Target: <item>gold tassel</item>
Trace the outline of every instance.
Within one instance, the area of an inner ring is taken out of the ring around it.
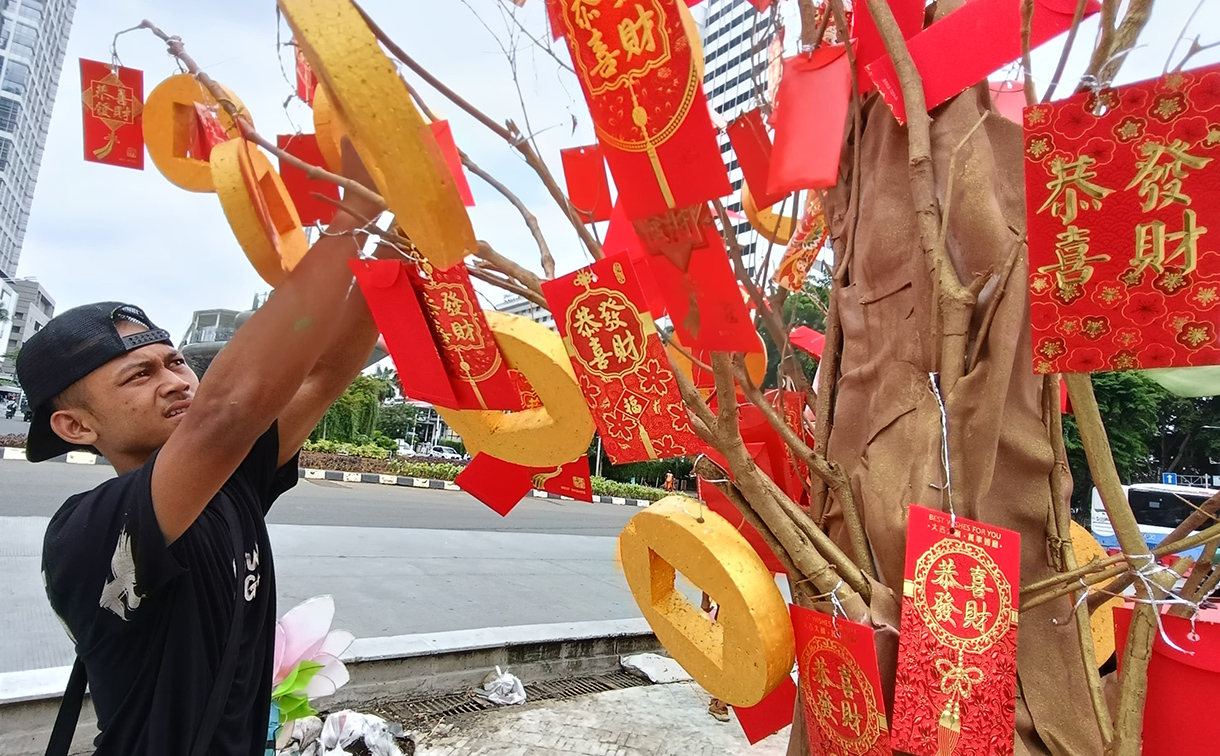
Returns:
[[[959,742],[961,725],[959,704],[956,700],[951,698],[947,702],[939,717],[938,730],[938,748],[935,756],[951,756]]]

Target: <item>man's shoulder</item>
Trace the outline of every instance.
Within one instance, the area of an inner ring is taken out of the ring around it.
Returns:
[[[96,538],[104,536],[109,524],[123,511],[129,498],[139,495],[140,470],[134,470],[107,480],[88,491],[70,496],[51,518],[44,539],[44,555],[54,555],[56,545],[62,545],[64,541],[82,537]]]

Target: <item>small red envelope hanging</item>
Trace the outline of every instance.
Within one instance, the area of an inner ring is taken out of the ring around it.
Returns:
[[[1203,610],[1195,621],[1166,614],[1160,617],[1161,628],[1156,632],[1147,673],[1147,697],[1144,709],[1142,756],[1179,756],[1203,752],[1196,706],[1203,706],[1220,698],[1220,624],[1214,622],[1216,610]],[[1114,609],[1116,643],[1119,649],[1125,648],[1132,615],[1131,606]],[[1123,654],[1119,652],[1120,674]]]
[[[310,225],[316,222],[329,223],[337,211],[337,207],[315,196],[319,194],[337,201],[340,197],[339,187],[332,182],[319,179],[309,179],[307,173],[282,159],[278,162],[281,178],[298,211],[302,224]],[[317,143],[316,135],[312,134],[277,135],[277,144],[279,148],[312,165],[324,166],[325,162]]]
[[[575,372],[610,459],[616,464],[699,454],[707,447],[694,433],[654,321],[648,313],[630,259],[620,254],[597,262],[570,275],[541,284]]]
[[[648,253],[623,209],[621,203],[615,202],[603,244],[603,252],[607,257],[619,254],[626,254],[635,269],[637,280],[649,310],[654,320],[665,317],[667,313],[664,298],[654,279],[647,263]]]
[[[732,707],[747,741],[752,745],[792,724],[796,700],[797,688],[791,677],[785,677],[778,687],[766,696],[757,704],[751,707]]]
[[[142,170],[144,161],[144,144],[142,128],[143,92],[143,76],[141,70],[122,67],[112,67],[111,64],[81,58],[80,63],[83,117],[84,160]]]
[[[454,480],[457,485],[502,516],[506,516],[527,493],[532,488],[585,501],[592,502],[592,496],[588,460],[585,456],[559,467],[541,468],[518,465],[498,458],[481,451]]]
[[[911,57],[922,78],[927,109],[934,108],[982,80],[993,72],[1021,56],[1021,3],[1014,0],[971,0],[907,41]],[[1031,29],[1031,47],[1037,47],[1070,28],[1077,4],[1076,0],[1036,0]],[[867,70],[883,98],[900,123],[906,123],[906,113],[896,69],[887,56],[867,64]],[[1085,12],[1086,17],[1100,11],[1100,3],[1090,1]]]
[[[799,326],[790,332],[789,339],[792,344],[815,359],[821,359],[825,343],[825,335],[807,326]]]
[[[455,184],[465,206],[470,207],[475,204],[462,162],[460,154],[453,137],[450,125],[447,120],[438,120],[429,124],[437,144],[454,179]]]
[[[740,116],[728,124],[726,131],[746,184],[752,187],[759,187],[764,191],[768,186],[768,179],[773,148],[771,139],[762,120],[761,109],[754,109]],[[787,195],[764,192],[754,197],[754,201],[759,208],[771,207]]]
[[[754,526],[747,522],[735,505],[714,485],[699,477],[697,485],[698,497],[703,500],[709,509],[725,518],[743,535],[763,561],[767,569],[774,573],[786,573],[786,569],[767,544]],[[755,459],[765,455],[761,445],[747,444],[747,448]]]
[[[294,45],[295,55],[296,91],[299,98],[312,107],[314,94],[317,84],[317,79],[300,47]]]
[[[740,292],[719,232],[713,222],[710,207],[702,204],[635,222],[634,227],[647,254],[646,263],[680,339],[689,349],[734,352],[758,352],[757,331]]]
[[[854,6],[851,21],[853,43],[857,67],[857,77],[860,93],[866,92],[874,87],[866,69],[866,65],[886,55],[884,43],[871,16],[867,1]],[[922,31],[925,9],[925,0],[888,0],[888,3],[904,39],[908,39]]]
[[[465,266],[460,264],[443,271],[424,263],[425,269],[408,268],[406,274],[415,288],[443,362],[449,374],[456,404],[444,406],[460,409],[519,411],[523,409],[520,393],[490,329]]]
[[[350,260],[349,264],[398,370],[403,394],[411,398],[448,407],[457,404],[448,373],[435,346],[429,324],[421,308],[408,273],[411,263],[394,260]]]
[[[590,145],[560,150],[560,154],[569,198],[581,219],[585,223],[605,221],[611,218],[612,204],[604,160],[599,145]]]
[[[790,604],[790,611],[793,624],[805,718],[811,756],[836,756],[843,753],[858,756],[890,756],[892,752],[874,639],[874,630],[870,626]]]
[[[785,60],[775,113],[775,136],[767,188],[769,195],[785,195],[797,190],[831,187],[837,183],[840,155],[844,139],[851,85],[851,70],[844,46],[825,46],[808,53],[802,53]]]
[[[992,756],[1012,756],[1014,748],[1017,622],[1020,556],[1020,534],[958,516],[954,522],[948,514],[913,505],[909,510],[900,640],[892,734],[894,748],[920,756],[955,753],[986,753]]]
[[[225,142],[230,138],[221,124],[218,117],[217,111],[197,101],[195,105],[197,130],[198,149],[187,153],[209,162],[212,149]]]

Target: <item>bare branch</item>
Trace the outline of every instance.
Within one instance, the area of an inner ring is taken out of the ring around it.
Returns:
[[[1074,12],[1072,24],[1070,28],[1061,54],[1052,78],[1042,99],[1043,104],[1050,102],[1061,78],[1074,43],[1089,0],[1078,0],[1077,6]],[[1027,97],[1027,104],[1034,104],[1033,102],[1029,102]]]

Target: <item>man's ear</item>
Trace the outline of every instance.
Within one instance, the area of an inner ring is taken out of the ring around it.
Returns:
[[[72,444],[83,447],[94,446],[99,434],[94,430],[94,418],[85,410],[77,408],[55,411],[49,419],[50,428],[62,439]]]

